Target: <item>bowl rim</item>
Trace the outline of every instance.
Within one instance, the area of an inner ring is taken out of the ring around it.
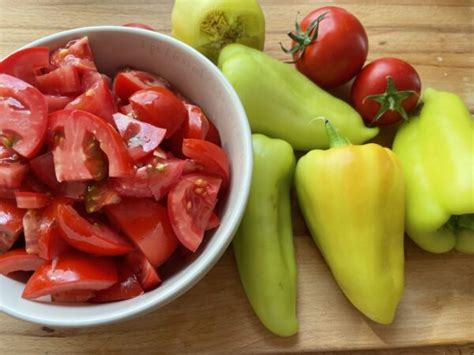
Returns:
[[[186,277],[178,279],[176,284],[158,293],[152,297],[135,303],[131,302],[123,308],[109,313],[78,320],[71,317],[65,321],[56,319],[52,317],[33,315],[24,310],[0,304],[0,311],[26,321],[42,325],[68,328],[73,327],[77,328],[103,325],[132,318],[159,308],[178,298],[200,281],[214,266],[228,248],[238,227],[244,212],[250,190],[253,162],[251,132],[246,114],[238,95],[232,86],[219,69],[209,59],[192,47],[168,35],[159,32],[138,28],[119,26],[86,26],[67,30],[50,34],[35,40],[19,48],[11,53],[27,48],[44,45],[64,37],[82,36],[92,33],[113,31],[118,32],[139,34],[143,36],[169,42],[188,54],[202,66],[208,67],[212,75],[217,76],[234,104],[238,115],[243,118],[239,124],[245,133],[243,140],[240,144],[243,151],[248,152],[246,159],[243,159],[243,178],[240,182],[239,191],[236,197],[234,208],[228,210],[229,222],[221,226],[215,231],[221,236],[214,245],[209,245],[210,249],[206,249],[206,258],[199,257],[183,270],[187,270]],[[44,303],[44,307],[51,307],[49,303]]]

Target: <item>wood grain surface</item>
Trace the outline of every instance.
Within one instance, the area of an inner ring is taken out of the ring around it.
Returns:
[[[190,291],[164,308],[137,319],[111,325],[85,329],[52,329],[31,324],[0,314],[0,354],[44,353],[163,352],[291,352],[357,350],[357,354],[368,354],[367,349],[391,349],[371,351],[372,354],[474,354],[474,257],[456,253],[433,255],[422,251],[408,240],[406,248],[406,288],[394,323],[390,326],[377,325],[360,315],[342,295],[310,237],[295,204],[294,209],[294,224],[298,269],[298,315],[301,328],[297,336],[283,339],[273,336],[262,327],[251,311],[239,282],[232,253],[230,249],[208,275]],[[384,56],[396,56],[411,62],[420,73],[424,85],[452,91],[460,94],[474,113],[474,5],[472,1],[401,0],[357,1],[332,1],[352,12],[363,22],[369,36],[369,59]],[[52,1],[29,0],[0,0],[0,57],[39,37],[62,30],[82,26],[143,22],[169,34],[172,0],[134,1],[116,0],[98,1],[74,0]],[[266,51],[276,58],[285,58],[279,48],[279,42],[286,42],[286,30],[291,29],[297,11],[302,15],[312,9],[329,3],[313,0],[261,0],[267,23]]]

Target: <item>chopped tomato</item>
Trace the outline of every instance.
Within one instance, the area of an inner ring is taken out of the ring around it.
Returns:
[[[156,149],[163,139],[166,133],[166,129],[159,128],[142,121],[136,120],[120,113],[114,113],[113,118],[116,126],[127,146],[130,155],[135,162],[145,157],[150,154]]]
[[[77,71],[74,66],[70,65],[64,65],[48,73],[43,75],[37,76],[37,86],[44,94],[59,95],[69,94],[74,93],[78,93],[81,89],[81,81]]]
[[[158,127],[166,129],[166,133],[165,138],[169,138],[176,132],[187,117],[187,112],[183,103],[169,90],[163,87],[151,87],[151,88],[138,91],[133,94],[129,99],[133,111],[138,119]]]
[[[46,261],[36,255],[29,254],[23,249],[16,249],[8,251],[0,256],[0,274],[6,275],[12,272],[21,271],[34,271]]]
[[[214,213],[212,213],[207,226],[206,227],[206,231],[210,230],[215,229],[220,225],[220,220],[218,216],[213,212]]]
[[[36,88],[17,78],[4,74],[0,74],[0,135],[3,136],[3,143],[7,142],[7,145],[12,147],[17,153],[27,158],[33,157],[40,149],[46,132],[48,120],[48,110],[46,101],[42,93]]]
[[[101,149],[108,158],[108,174],[112,177],[123,177],[133,175],[133,166],[125,146],[120,136],[114,128],[95,115],[80,110],[61,110],[50,115],[50,127],[52,135],[55,139],[56,143],[53,150],[53,156],[57,181],[71,181],[101,179],[105,177],[102,167],[105,163],[97,156]]]
[[[0,254],[10,249],[16,241],[22,231],[22,221],[25,211],[18,208],[17,207],[15,202],[10,200],[0,200]]]
[[[217,196],[222,180],[219,178],[202,174],[191,174],[183,176],[179,183],[169,192],[167,201],[168,205],[168,211],[172,227],[179,240],[185,247],[194,252],[197,250],[203,239],[204,233],[207,227],[217,201]]]
[[[111,204],[115,204],[121,202],[121,198],[119,194],[112,188],[111,184],[105,183],[94,183],[87,186],[87,192],[85,196],[85,207],[87,212],[91,213],[95,212],[99,210],[103,207]]]
[[[140,249],[155,268],[167,260],[177,247],[178,242],[169,221],[166,208],[157,203],[147,199],[130,199],[128,200],[123,200],[120,204],[107,206],[104,208],[107,216],[113,224],[118,226]]]
[[[32,254],[39,254],[39,247],[38,242],[39,232],[39,228],[41,221],[41,215],[42,211],[32,209],[25,212],[22,222],[25,242],[25,249],[27,253]]]
[[[90,89],[96,84],[101,81],[104,81],[107,87],[110,88],[111,86],[111,78],[104,74],[102,74],[96,71],[87,71],[82,77],[81,81],[81,85],[82,91],[86,91]]]
[[[50,199],[48,195],[44,193],[37,192],[23,191],[16,191],[15,194],[17,206],[18,208],[27,209],[36,209],[45,207],[48,203]]]
[[[120,113],[121,113],[128,116],[132,118],[135,118],[133,111],[130,104],[126,104],[128,105],[121,106],[120,109]]]
[[[36,85],[36,75],[41,69],[48,68],[49,64],[49,49],[46,47],[35,47],[33,48],[28,48],[20,50],[3,59],[0,63],[0,73],[8,74],[33,85]]]
[[[143,289],[146,291],[156,288],[161,282],[161,280],[156,270],[150,263],[143,253],[139,250],[136,250],[128,254],[127,254],[125,258],[127,263],[133,271],[137,277]]]
[[[73,40],[68,42],[65,46],[60,48],[56,50],[52,53],[50,58],[51,64],[57,67],[65,65],[70,64],[77,68],[81,72],[93,71],[97,71],[91,49],[89,45],[88,37],[82,37],[82,38]]]
[[[43,95],[45,96],[48,107],[48,112],[51,113],[58,110],[64,109],[67,104],[73,100],[75,100],[73,96],[52,95]]]
[[[155,75],[146,72],[135,70],[126,70],[118,73],[115,77],[113,85],[113,90],[116,96],[122,100],[127,101],[131,95],[140,90],[146,89],[152,87],[162,87],[169,88],[170,86],[168,82],[164,79]]]
[[[111,258],[92,256],[77,252],[68,252],[60,255],[52,261],[42,264],[30,278],[25,287],[22,296],[28,299],[33,299],[48,295],[55,293],[74,290],[100,290],[108,288],[118,281],[116,264]]]
[[[85,218],[81,217],[77,211],[71,205],[58,205],[58,220],[59,228],[62,233],[61,235],[66,242],[78,250],[92,254],[107,256],[113,256],[126,254],[134,249],[133,245],[126,239],[122,237],[106,225],[99,222],[89,223]]]
[[[28,171],[28,165],[18,162],[0,162],[0,187],[11,189],[14,189],[20,187]]]
[[[82,303],[86,302],[94,297],[95,297],[95,291],[89,290],[71,290],[67,291],[59,292],[51,294],[51,298],[54,303]]]
[[[142,167],[137,169],[134,177],[113,179],[112,184],[113,188],[122,196],[137,197],[154,197],[157,201],[164,197],[178,181],[182,174],[185,162],[183,160],[175,159],[170,159],[164,160],[159,159]]]
[[[144,291],[139,282],[137,277],[129,266],[122,262],[117,264],[118,278],[118,282],[111,286],[111,287],[97,292],[95,297],[90,300],[90,302],[95,303],[100,303],[117,301],[124,300],[136,297],[144,293]]]
[[[213,123],[209,119],[209,129],[205,139],[219,146],[221,146],[221,142],[219,133],[217,129]]]
[[[207,135],[209,128],[209,122],[207,118],[199,107],[194,105],[189,104],[185,104],[186,109],[188,114],[187,118],[181,126],[177,131],[172,137],[173,151],[179,154],[181,154],[183,139],[186,138],[205,139]]]
[[[206,172],[217,175],[223,179],[223,185],[227,186],[230,176],[229,170],[230,170],[228,159],[226,154],[222,148],[210,142],[198,139],[184,139],[182,150],[184,155],[189,158],[196,160],[206,168]]]
[[[102,79],[96,83],[90,88],[82,94],[66,105],[65,109],[73,109],[86,111],[104,119],[107,122],[113,125],[113,120],[112,116],[116,109],[114,100],[105,80]]]

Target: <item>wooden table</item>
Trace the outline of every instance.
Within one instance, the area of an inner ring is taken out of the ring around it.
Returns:
[[[295,206],[294,220],[299,277],[298,313],[301,330],[297,336],[284,339],[273,336],[260,325],[249,307],[240,285],[232,254],[229,250],[210,273],[188,293],[165,307],[141,318],[113,325],[73,330],[50,329],[0,315],[0,353],[51,352],[180,352],[211,351],[228,352],[287,352],[393,348],[422,346],[402,353],[474,353],[474,257],[455,253],[436,256],[425,253],[411,243],[407,242],[406,289],[394,323],[390,326],[377,325],[360,315],[343,297],[309,236]],[[397,56],[411,62],[420,73],[425,87],[432,86],[456,92],[464,98],[472,113],[474,109],[473,2],[469,1],[426,0],[422,2],[406,0],[352,1],[334,1],[355,14],[364,24],[370,39],[369,59],[382,56]],[[143,22],[156,27],[160,32],[169,33],[172,2],[163,0],[148,1],[108,0],[104,1],[64,0],[39,1],[35,0],[0,0],[0,57],[38,37],[58,31],[80,26]],[[285,32],[291,28],[297,11],[303,14],[320,5],[314,0],[261,0],[267,23],[266,50],[273,56],[283,59],[278,43],[286,40]],[[396,354],[398,350],[389,350],[383,354]]]

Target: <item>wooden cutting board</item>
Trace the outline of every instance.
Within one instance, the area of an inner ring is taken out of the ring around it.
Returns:
[[[406,247],[406,288],[394,323],[390,326],[377,325],[360,315],[343,296],[313,243],[295,205],[294,210],[294,224],[298,269],[298,315],[301,328],[297,336],[284,339],[273,336],[262,327],[253,314],[241,288],[231,250],[227,252],[210,273],[190,291],[164,308],[137,319],[117,324],[87,329],[52,329],[31,324],[0,314],[0,353],[51,352],[196,352],[291,352],[393,348],[438,345],[451,345],[444,347],[411,349],[408,353],[474,353],[474,331],[474,257],[452,252],[444,255],[433,255],[422,251],[408,240]],[[474,73],[473,32],[474,10],[473,1],[398,1],[382,0],[378,1],[333,1],[355,14],[363,23],[369,35],[370,47],[369,59],[384,56],[397,56],[411,62],[420,73],[424,85],[458,92],[474,113]],[[147,1],[106,0],[102,1],[71,0],[64,1],[0,0],[0,57],[38,37],[69,28],[91,25],[120,24],[131,22],[144,22],[164,33],[169,33],[172,2],[163,0]],[[322,6],[323,2],[312,0],[261,0],[267,23],[266,51],[281,60],[285,57],[279,49],[279,42],[288,42],[284,33],[292,27],[297,10],[303,15],[311,9]]]

